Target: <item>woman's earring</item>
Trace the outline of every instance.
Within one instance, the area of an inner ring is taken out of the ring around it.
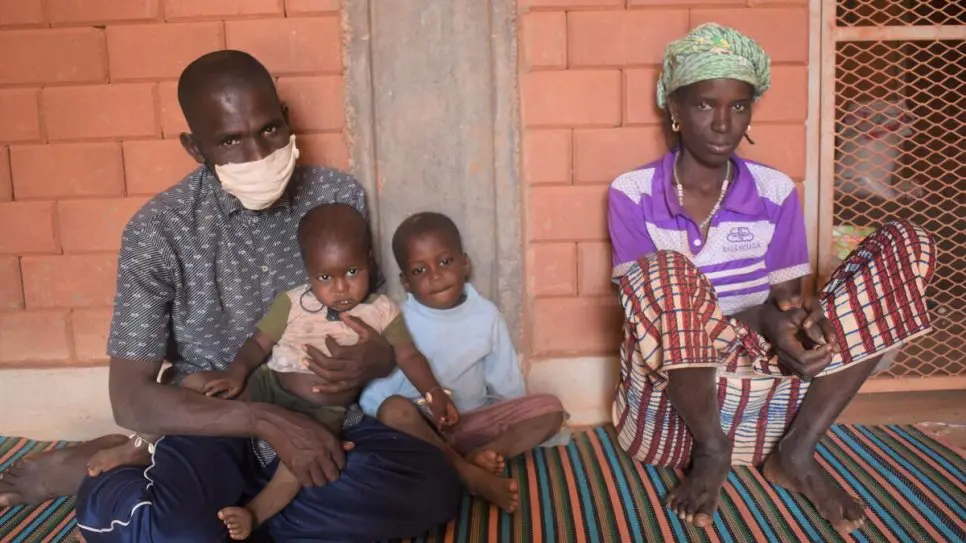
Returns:
[[[672,119],[671,122],[671,127],[672,131],[676,133],[680,131],[680,125],[676,120]]]
[[[750,144],[754,145],[755,143],[750,137],[749,133],[751,128],[751,127],[750,123],[746,130],[744,134],[744,137],[749,143]]]

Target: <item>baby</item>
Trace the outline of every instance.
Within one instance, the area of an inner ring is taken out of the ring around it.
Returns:
[[[364,217],[353,207],[342,204],[324,204],[309,210],[299,224],[298,239],[309,282],[278,295],[225,371],[189,375],[180,385],[208,395],[270,403],[307,415],[338,435],[348,408],[359,396],[359,389],[330,395],[316,392],[321,380],[304,365],[305,345],[314,345],[328,355],[324,342],[327,336],[344,345],[358,342],[358,336],[339,316],[344,313],[358,318],[382,334],[393,348],[397,366],[423,395],[437,427],[445,427],[456,422],[458,414],[453,403],[437,382],[426,359],[415,347],[398,307],[387,296],[370,293],[370,269],[372,260],[370,231]],[[299,492],[300,484],[285,464],[279,464],[277,471],[264,489],[244,507],[226,507],[218,512],[233,539],[246,539],[253,529],[283,509]],[[88,465],[91,477],[121,464],[149,464],[150,452],[141,444],[156,441],[150,437],[137,436],[126,444],[97,453]]]
[[[472,262],[464,252],[460,233],[453,221],[439,213],[419,213],[405,220],[395,232],[392,242],[393,252],[401,270],[400,277],[409,298],[402,304],[402,311],[417,348],[426,355],[434,373],[460,411],[459,418],[440,428],[439,434],[430,430],[424,436],[443,450],[472,493],[480,495],[509,513],[519,505],[519,489],[516,480],[502,477],[506,459],[532,449],[558,434],[566,415],[560,401],[552,395],[527,395],[522,374],[506,323],[495,305],[478,294],[468,281]],[[360,403],[366,414],[375,415],[385,424],[407,432],[414,412],[420,418],[413,402],[422,404],[424,415],[432,416],[422,398],[420,384],[398,371],[385,378],[374,381],[363,391]]]

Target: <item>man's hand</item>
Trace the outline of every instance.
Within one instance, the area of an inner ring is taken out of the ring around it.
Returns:
[[[326,344],[331,356],[327,356],[318,349],[310,345],[305,345],[308,355],[307,368],[320,377],[325,382],[312,390],[318,393],[338,393],[362,387],[374,379],[386,376],[392,371],[394,363],[392,348],[381,334],[357,318],[343,313],[340,317],[344,323],[354,330],[359,336],[359,341],[354,345],[343,346],[338,344],[330,337],[326,337]]]
[[[766,304],[760,308],[761,335],[772,344],[782,365],[795,374],[803,378],[811,378],[821,372],[831,361],[835,348],[834,333],[830,324],[824,316],[819,305],[817,301],[809,312],[801,308],[793,308],[788,311],[783,311],[775,304]]]
[[[354,447],[351,442],[342,443],[326,428],[305,416],[266,404],[250,404],[258,407],[256,414],[256,435],[270,444],[276,452],[281,462],[285,463],[303,486],[320,486],[338,479],[340,471],[345,467],[345,452]]]

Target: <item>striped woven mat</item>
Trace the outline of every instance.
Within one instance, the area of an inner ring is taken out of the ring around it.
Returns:
[[[521,509],[512,517],[466,495],[456,520],[416,540],[422,542],[535,541],[560,542],[697,541],[966,541],[966,462],[960,455],[910,426],[875,427],[835,425],[819,447],[819,461],[844,488],[867,503],[869,518],[863,527],[843,540],[817,513],[814,507],[800,496],[770,485],[756,470],[742,467],[733,469],[724,488],[720,507],[710,530],[695,529],[671,515],[662,503],[670,489],[677,485],[682,475],[681,471],[640,465],[618,450],[611,427],[602,427],[576,435],[569,446],[535,451],[509,463],[510,474],[521,482]],[[58,499],[39,508],[16,508],[0,512],[0,543],[74,541],[72,499]],[[61,445],[0,437],[0,470],[20,455]]]

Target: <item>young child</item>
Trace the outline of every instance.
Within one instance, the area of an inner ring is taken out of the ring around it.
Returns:
[[[526,395],[523,378],[505,321],[494,304],[480,296],[468,280],[471,270],[470,258],[464,253],[460,233],[451,219],[439,213],[420,213],[405,220],[393,235],[392,246],[403,286],[409,294],[401,308],[417,348],[426,356],[438,380],[450,395],[460,413],[458,423],[441,429],[442,437],[430,434],[430,439],[443,449],[472,492],[480,494],[510,513],[516,508],[519,502],[517,481],[502,478],[497,486],[492,479],[480,479],[472,468],[499,475],[504,471],[505,460],[531,449],[553,437],[560,431],[566,414],[559,400],[551,395]],[[366,413],[375,415],[387,425],[395,427],[398,420],[412,421],[413,401],[420,401],[419,385],[398,371],[383,379],[375,381],[364,390],[360,403]]]
[[[427,400],[431,415],[441,428],[455,423],[459,416],[448,396],[442,392],[424,356],[416,349],[398,308],[387,296],[370,293],[371,240],[367,222],[357,210],[343,203],[315,206],[299,223],[298,240],[310,282],[278,295],[252,334],[241,347],[226,371],[187,376],[181,385],[206,394],[230,398],[238,396],[247,401],[272,403],[309,416],[336,434],[340,432],[347,407],[359,397],[359,389],[337,394],[322,394],[314,390],[322,381],[302,364],[306,356],[305,345],[313,345],[328,354],[324,340],[327,335],[342,345],[357,343],[358,335],[340,319],[342,312],[358,318],[381,333],[392,346],[398,367]],[[218,514],[235,540],[246,539],[254,528],[283,509],[298,494],[300,483],[284,464],[280,464],[267,486],[244,507],[224,507]],[[92,476],[122,464],[146,464],[151,460],[148,451],[140,447],[141,442],[155,440],[139,436],[127,444],[95,455],[88,468]]]

